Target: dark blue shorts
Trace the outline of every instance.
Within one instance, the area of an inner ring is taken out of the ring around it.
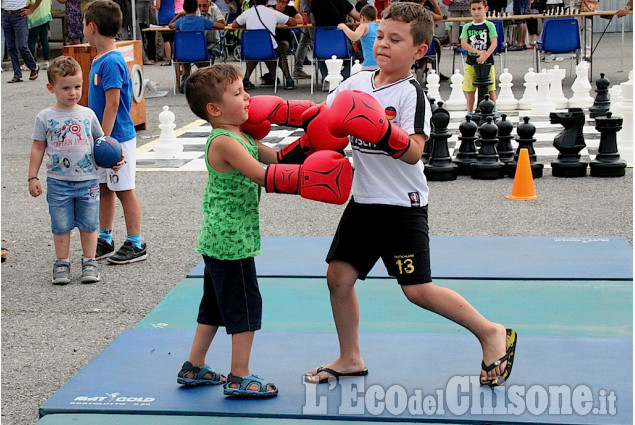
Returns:
[[[525,15],[529,13],[527,11],[529,3],[529,0],[513,0],[513,14],[516,15]],[[518,20],[513,20],[514,23],[518,24],[522,23],[526,23],[526,19],[520,19]],[[524,44],[524,39],[523,42]]]
[[[359,272],[359,279],[364,280],[379,258],[381,258],[389,275],[395,277],[400,285],[411,285],[431,282],[430,259],[427,213],[427,207],[409,207],[369,204],[360,204],[352,200],[347,206],[343,214],[326,259],[327,262],[337,260],[349,263]]]
[[[198,323],[213,326],[225,326],[227,334],[233,334],[250,331],[255,331],[261,329],[262,311],[262,300],[258,285],[254,257],[238,260],[220,260],[209,257],[203,256],[205,264],[204,273],[204,287],[197,320]]]

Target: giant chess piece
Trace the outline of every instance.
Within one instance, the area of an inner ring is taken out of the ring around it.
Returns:
[[[621,106],[622,98],[621,87],[620,83],[612,86],[609,90],[610,102],[609,112],[612,112],[615,116],[615,114],[619,115]]]
[[[513,130],[513,124],[507,120],[507,114],[501,114],[501,120],[497,121],[496,124],[498,128],[497,139],[498,137],[497,151],[500,161],[506,165],[514,160],[514,151],[511,140],[515,137],[511,134]]]
[[[623,118],[623,128],[618,134],[618,145],[623,158],[629,163],[633,163],[633,83],[631,82],[620,83],[621,88],[622,100],[620,104],[620,114]]]
[[[356,59],[353,66],[351,68],[351,75],[353,75],[359,72],[364,68],[358,59]]]
[[[169,106],[164,106],[162,111],[159,115],[159,124],[158,126],[161,130],[158,142],[156,144],[153,149],[156,156],[162,158],[173,158],[183,151],[183,145],[177,137],[174,131],[176,126],[174,113],[169,110]]]
[[[595,100],[593,104],[589,109],[589,114],[590,118],[594,118],[606,115],[610,108],[610,98],[608,88],[611,82],[606,78],[604,73],[600,73],[600,77],[596,81],[596,96]]]
[[[333,91],[343,80],[341,73],[343,63],[343,59],[338,59],[334,54],[331,59],[325,60],[325,62],[327,69],[327,74],[324,80],[329,83],[329,91]]]
[[[477,156],[475,141],[477,138],[476,133],[478,129],[477,124],[472,121],[472,115],[466,115],[465,119],[466,120],[459,125],[459,130],[460,136],[458,137],[460,141],[460,145],[456,156],[454,162],[458,167],[459,174],[464,175],[469,175],[470,173],[469,168],[471,163],[475,161]]]
[[[498,118],[497,113],[494,112],[496,105],[490,98],[489,94],[485,94],[483,100],[478,103],[477,109],[477,113],[474,114],[479,116],[474,120],[478,123],[484,123],[487,117],[491,117],[494,121]]]
[[[477,87],[477,106],[484,98],[484,97],[488,92],[488,87],[493,84],[493,80],[492,82],[489,75],[490,74],[491,64],[485,64],[481,64],[473,65],[476,76],[475,80],[473,85]]]
[[[543,174],[544,164],[537,161],[537,156],[534,148],[536,127],[533,123],[530,123],[530,117],[527,116],[523,117],[523,122],[519,123],[517,127],[517,136],[516,141],[518,145],[513,161],[507,164],[506,165],[506,173],[513,178],[515,175],[520,153],[522,149],[527,149],[533,178],[540,178]]]
[[[583,134],[583,129],[586,118],[584,112],[581,108],[569,108],[568,112],[550,113],[550,120],[551,124],[560,124],[565,128],[555,136],[553,145],[559,152],[556,160],[551,163],[552,167],[552,175],[556,177],[585,177],[588,162],[582,161],[580,153],[586,146]]]
[[[622,127],[623,119],[619,117],[613,117],[609,111],[605,116],[597,117],[595,121],[595,127],[600,133],[600,139],[598,153],[595,158],[589,163],[591,176],[596,177],[620,177],[625,176],[626,162],[620,158],[617,145],[617,138],[616,134]]]
[[[463,91],[462,86],[464,78],[458,69],[454,73],[450,78],[451,84],[451,91],[450,95],[448,99],[444,105],[446,110],[451,111],[466,111],[466,100],[465,95]]]
[[[587,61],[581,61],[576,67],[576,78],[571,87],[573,94],[569,101],[569,108],[589,108],[593,103],[593,99],[589,93],[592,87],[588,80],[589,64]]]
[[[500,91],[497,97],[496,106],[498,110],[508,111],[512,111],[518,109],[518,100],[515,99],[512,89],[513,85],[512,81],[514,76],[509,72],[507,68],[504,68],[503,72],[499,75],[500,85]]]
[[[490,180],[503,178],[505,173],[505,166],[500,161],[495,147],[498,141],[496,137],[498,129],[496,125],[492,122],[493,118],[489,116],[479,129],[481,147],[478,153],[475,161],[470,164],[470,176],[475,179]]]
[[[537,93],[536,88],[537,85],[536,80],[536,74],[533,69],[534,68],[529,68],[527,73],[525,74],[524,79],[525,82],[523,84],[525,88],[523,95],[519,101],[518,109],[522,110],[530,110],[532,105],[536,98]]]
[[[457,165],[453,163],[449,152],[448,144],[448,140],[452,135],[448,130],[448,125],[450,121],[450,115],[448,111],[443,108],[443,102],[438,102],[438,107],[432,115],[431,120],[433,127],[431,134],[432,146],[433,146],[431,155],[427,163],[424,168],[424,173],[429,181],[442,181],[457,180],[458,170]]]
[[[547,71],[551,76],[550,93],[552,102],[554,103],[556,109],[568,109],[568,99],[564,96],[562,83],[564,78],[566,77],[566,69],[560,69],[558,65],[555,65],[553,69],[547,70]]]
[[[440,77],[433,68],[427,77],[426,81],[426,85],[428,93],[428,97],[434,98],[438,101],[442,100],[441,95],[439,91],[440,85]]]
[[[551,99],[550,88],[551,76],[545,69],[540,73],[536,74],[537,90],[536,98],[531,107],[531,116],[548,116],[550,112],[554,111],[556,108],[554,103]]]

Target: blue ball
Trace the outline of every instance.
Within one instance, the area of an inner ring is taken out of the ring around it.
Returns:
[[[104,136],[94,140],[94,156],[95,162],[99,167],[106,168],[110,168],[117,164],[122,159],[122,149],[120,143],[115,139],[109,136]]]

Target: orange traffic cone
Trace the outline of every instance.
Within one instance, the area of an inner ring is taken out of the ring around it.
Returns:
[[[533,177],[529,159],[528,149],[524,148],[520,151],[511,195],[507,195],[506,198],[518,200],[527,200],[536,199],[537,197],[534,186]]]

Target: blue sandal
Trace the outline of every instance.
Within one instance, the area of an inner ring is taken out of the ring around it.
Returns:
[[[245,377],[240,377],[230,373],[228,376],[226,381],[223,386],[224,390],[224,395],[236,397],[272,397],[278,395],[278,390],[276,386],[252,374]],[[248,387],[254,384],[258,384],[258,390],[252,390]],[[238,386],[235,388],[230,387],[231,383]],[[268,390],[268,387],[272,387],[272,390]]]
[[[187,386],[216,385],[224,383],[224,376],[215,372],[207,365],[200,367],[193,366],[188,360],[183,365],[181,370],[178,374],[177,383]],[[186,378],[187,374],[192,374],[194,378]],[[211,378],[206,378],[206,374],[210,374]]]

